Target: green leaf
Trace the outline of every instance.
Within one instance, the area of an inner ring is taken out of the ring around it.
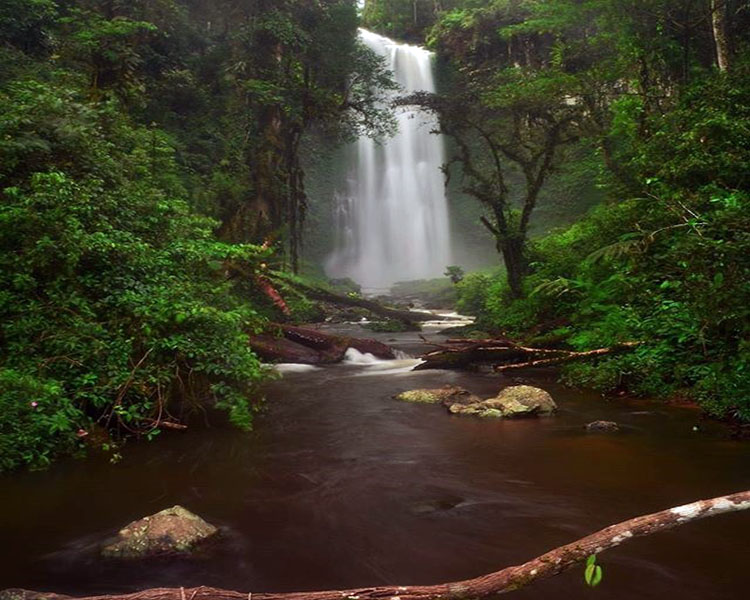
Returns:
[[[596,587],[601,583],[603,576],[602,567],[596,564],[596,555],[591,555],[587,558],[584,576],[586,584],[591,587]]]

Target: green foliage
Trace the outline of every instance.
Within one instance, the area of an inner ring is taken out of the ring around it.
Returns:
[[[38,466],[76,448],[76,432],[98,423],[121,433],[152,435],[157,421],[181,404],[208,403],[227,410],[233,423],[248,428],[255,387],[264,375],[260,364],[247,345],[247,334],[262,323],[254,309],[238,300],[221,270],[224,261],[244,262],[250,269],[264,254],[258,247],[222,244],[213,238],[214,222],[189,211],[169,140],[162,132],[133,125],[114,101],[90,105],[65,75],[59,84],[20,80],[8,84],[0,96],[4,118],[0,124],[0,183],[3,187],[0,208],[0,295],[1,347],[0,435],[4,470],[23,464]]]
[[[55,381],[6,368],[0,368],[0,457],[0,471],[9,470],[21,464],[37,467],[47,466],[56,455],[63,451],[72,451],[76,446],[76,430],[87,421],[65,396],[62,387]]]
[[[259,1],[246,3],[169,0],[128,2],[11,0],[0,5],[0,364],[0,443],[4,470],[25,464],[41,465],[78,447],[78,431],[101,425],[116,437],[157,435],[159,419],[184,416],[199,404],[225,409],[233,423],[248,429],[259,382],[267,375],[248,347],[247,336],[279,311],[257,285],[266,265],[295,267],[307,202],[299,158],[302,137],[314,126],[332,145],[362,132],[383,135],[392,124],[380,94],[394,85],[380,60],[357,41],[357,14],[354,0],[325,0],[313,3]],[[317,304],[283,289],[296,320],[312,320],[320,316]]]
[[[590,587],[596,587],[601,583],[603,576],[603,572],[601,566],[596,563],[596,555],[590,555],[587,560],[584,575],[585,582]]]
[[[601,206],[574,226],[536,241],[531,247],[532,272],[523,282],[529,297],[521,301],[510,301],[503,276],[483,283],[485,294],[481,317],[493,327],[515,335],[538,335],[540,329],[551,333],[563,327],[565,343],[574,349],[588,350],[633,340],[645,342],[633,352],[590,363],[567,366],[563,373],[568,382],[591,385],[607,392],[622,391],[655,396],[686,395],[698,400],[705,410],[716,416],[750,418],[748,369],[750,365],[747,340],[749,323],[750,227],[747,208],[750,199],[742,175],[750,164],[745,132],[750,120],[750,87],[739,72],[734,77],[714,76],[695,86],[673,112],[652,120],[653,135],[638,146],[637,166],[647,184],[643,197]],[[460,305],[470,300],[476,305],[477,289],[462,286]]]
[[[36,55],[45,53],[51,47],[49,30],[56,12],[56,3],[52,0],[4,0],[0,6],[0,37],[4,42],[17,47],[28,53]]]
[[[473,272],[466,275],[456,286],[458,293],[458,300],[456,305],[456,309],[460,314],[477,316],[483,312],[485,305],[487,290],[490,280],[490,276],[480,272]]]
[[[702,4],[659,0],[646,3],[629,0],[557,0],[548,2],[496,0],[482,3],[466,1],[443,15],[430,34],[433,46],[457,66],[464,89],[476,86],[479,101],[495,111],[479,121],[486,130],[521,107],[533,120],[555,101],[586,109],[575,118],[578,149],[590,149],[584,172],[608,194],[609,201],[569,228],[533,241],[524,249],[528,265],[522,282],[513,291],[505,273],[486,280],[470,275],[459,287],[459,305],[478,315],[481,327],[584,351],[632,340],[644,342],[634,351],[564,368],[563,376],[572,383],[592,385],[604,391],[694,398],[713,416],[750,418],[748,359],[750,222],[747,209],[750,198],[746,174],[750,165],[750,88],[748,84],[748,16],[730,1],[727,35],[733,43],[729,69],[724,74],[717,71],[715,36]],[[489,181],[473,191],[488,195],[487,205],[508,191]],[[574,154],[563,155],[564,170]],[[513,190],[512,174],[505,188]]]
[[[407,306],[417,304],[429,309],[448,309],[454,307],[457,297],[455,287],[449,279],[445,278],[429,279],[398,282],[392,286],[388,300],[392,299],[402,306]]]
[[[435,22],[438,16],[438,8],[441,3],[433,0],[366,0],[362,16],[364,26],[385,35],[399,39],[418,43],[423,41],[425,33]]]
[[[446,268],[444,275],[450,279],[453,284],[457,284],[461,282],[465,276],[465,273],[462,267],[455,265],[451,265]]]

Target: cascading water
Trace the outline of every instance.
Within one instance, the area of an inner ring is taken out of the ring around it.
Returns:
[[[395,282],[440,276],[450,261],[450,240],[447,207],[441,170],[444,153],[442,137],[431,133],[436,125],[434,118],[422,111],[403,109],[397,115],[399,133],[381,143],[363,136],[349,150],[350,171],[337,196],[336,233],[336,248],[327,261],[327,271],[330,277],[348,277],[359,283],[365,292],[384,292]],[[420,47],[402,44],[365,30],[360,30],[360,39],[372,50],[386,59],[388,67],[403,89],[400,93],[434,90],[431,53]]]

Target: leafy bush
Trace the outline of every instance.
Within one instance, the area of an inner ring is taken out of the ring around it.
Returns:
[[[635,351],[590,363],[566,366],[562,373],[568,382],[593,386],[609,393],[618,390],[663,397],[676,395],[693,397],[713,416],[750,419],[750,354],[747,343],[750,318],[750,199],[745,178],[750,165],[750,85],[739,71],[734,77],[717,76],[703,80],[686,94],[679,108],[652,121],[653,135],[635,148],[633,163],[645,184],[644,196],[601,206],[576,225],[532,243],[530,251],[533,272],[524,280],[526,298],[511,302],[503,275],[461,284],[459,306],[470,304],[475,310],[484,291],[484,305],[480,317],[493,329],[521,336],[564,334],[564,343],[573,349],[588,350],[632,340],[644,342]]]
[[[0,471],[11,469],[21,464],[27,464],[33,467],[40,467],[48,465],[56,454],[64,450],[73,450],[76,445],[76,432],[79,423],[85,422],[81,414],[68,400],[64,395],[62,387],[54,381],[42,379],[7,368],[0,368],[0,456]]]
[[[74,88],[20,81],[8,86],[0,98],[4,118],[0,124],[0,181],[4,183],[0,208],[0,380],[0,445],[3,470],[24,464],[45,465],[57,454],[75,449],[75,433],[96,422],[122,433],[144,434],[155,430],[160,419],[206,401],[228,411],[232,422],[248,428],[254,388],[263,376],[263,368],[247,346],[247,332],[259,327],[262,321],[255,311],[236,297],[221,268],[225,261],[242,262],[252,268],[264,252],[250,245],[226,245],[213,240],[214,222],[189,212],[167,137],[157,131],[135,127],[111,104],[92,105],[79,102]]]

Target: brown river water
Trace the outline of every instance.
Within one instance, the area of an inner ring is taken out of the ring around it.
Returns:
[[[457,383],[487,398],[515,380],[498,376],[442,371],[408,372],[408,362],[339,365],[290,373],[266,386],[267,403],[251,435],[224,426],[196,427],[184,434],[165,434],[153,443],[128,445],[123,462],[113,466],[100,457],[64,462],[45,472],[17,474],[0,479],[0,588],[19,587],[75,594],[132,591],[148,587],[207,585],[254,592],[326,589],[391,584],[429,584],[472,577],[521,562],[605,526],[644,513],[750,487],[750,443],[730,440],[722,427],[703,424],[697,411],[637,401],[606,402],[595,394],[563,388],[548,374],[526,375],[524,382],[546,388],[561,406],[557,417],[503,422],[450,416],[441,407],[399,403],[391,395],[407,389]],[[510,595],[520,599],[638,599],[713,600],[750,598],[750,511],[713,518],[629,543],[600,555],[605,578],[598,589],[586,589],[581,567]],[[97,559],[97,545],[127,522],[175,504],[182,504],[223,529],[221,539],[199,557],[118,564]],[[619,434],[587,434],[581,426],[595,419],[615,420],[625,427]],[[379,335],[407,351],[415,351],[420,343],[415,334]]]

